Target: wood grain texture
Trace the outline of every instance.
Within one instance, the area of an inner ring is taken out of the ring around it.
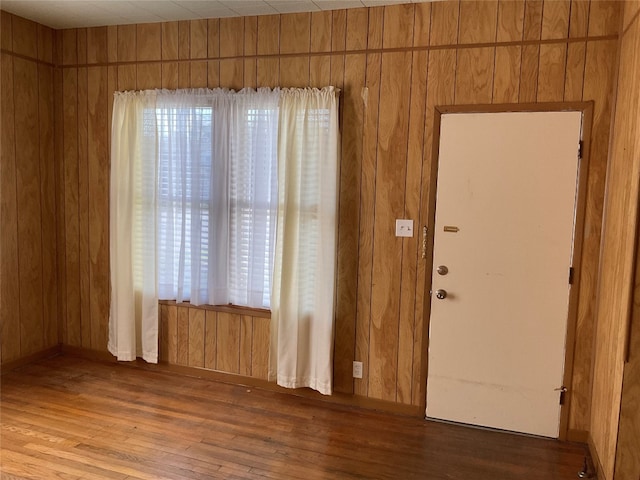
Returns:
[[[20,146],[15,152],[16,192],[18,226],[17,231],[19,276],[12,281],[19,281],[20,327],[20,354],[33,354],[44,348],[43,333],[42,237],[41,225],[42,221],[40,171],[38,108],[38,86],[37,63],[19,58],[14,58],[14,93],[19,102],[14,111],[15,125],[15,143]]]
[[[246,315],[242,315],[239,320],[240,322],[240,332],[239,355],[239,374],[248,377],[252,376],[252,352],[253,330],[253,317]]]
[[[251,361],[251,375],[256,378],[268,380],[269,351],[270,335],[270,319],[258,317],[253,317]]]
[[[416,334],[420,337],[422,330],[416,333],[415,304],[415,288],[407,288],[406,285],[415,286],[416,282],[419,246],[421,242],[421,229],[418,221],[414,226],[414,236],[402,239],[402,264],[401,287],[401,293],[399,315],[397,402],[405,404],[413,404],[413,389],[419,390],[417,386],[420,381],[420,354],[416,355],[415,346],[422,352],[422,344],[414,345]],[[426,98],[426,87],[428,52],[414,52],[412,56],[411,75],[411,91],[407,148],[406,191],[405,195],[404,218],[419,219],[421,202],[421,187]]]
[[[595,36],[614,35],[618,33],[620,27],[621,9],[622,2],[601,0],[592,0],[590,4],[588,36]]]
[[[19,293],[19,282],[15,281],[19,276],[18,249],[18,221],[16,185],[16,158],[15,127],[14,118],[15,112],[13,72],[13,57],[2,52],[1,57],[0,80],[1,84],[0,101],[0,122],[2,122],[0,150],[0,222],[2,226],[2,240],[0,244],[0,300],[3,306],[0,310],[1,352],[0,362],[5,363],[21,358],[20,339],[20,322]],[[5,19],[10,19],[9,15],[2,11],[3,25],[3,37],[6,26]],[[4,299],[14,299],[8,302]]]
[[[383,48],[396,48],[409,47],[413,44],[414,5],[410,4],[405,4],[394,7],[385,8],[384,13],[383,22],[385,27],[383,31]]]
[[[640,261],[638,255],[640,248],[640,239],[638,227],[638,208],[640,196],[638,181],[640,174],[640,80],[636,72],[640,66],[640,19],[631,4],[625,4],[625,21],[629,26],[621,41],[620,67],[618,81],[618,95],[616,104],[614,128],[611,157],[621,157],[621,163],[627,175],[622,184],[616,188],[628,191],[627,210],[628,216],[619,216],[616,221],[633,232],[636,255],[633,289],[629,293],[632,299],[628,330],[628,362],[624,365],[623,384],[617,443],[614,478],[640,478]],[[636,210],[634,233],[634,220],[630,212]]]
[[[523,32],[525,5],[525,0],[499,0],[498,7],[498,15],[496,37],[497,42],[510,41],[518,41],[523,39]]]
[[[374,239],[374,252],[385,252],[381,255],[374,255],[372,277],[371,326],[369,373],[369,396],[386,400],[397,401],[398,316],[400,297],[402,239],[394,237],[395,218],[403,218],[407,152],[406,147],[409,115],[411,54],[407,53],[386,53],[382,55],[378,145],[377,178],[375,202]]]
[[[538,76],[537,102],[546,102],[561,101],[564,96],[567,49],[567,45],[562,44],[558,45],[541,45],[540,52]]]
[[[328,480],[335,479],[424,477],[441,478],[466,478],[473,476],[478,480],[517,480],[534,470],[543,478],[571,480],[580,468],[585,448],[579,445],[444,424],[328,403],[320,399],[311,399],[171,373],[164,365],[149,370],[87,361],[62,355],[11,373],[2,378],[3,436],[1,451],[5,478],[123,479],[127,477],[146,479],[258,480],[266,478],[287,480],[300,479]]]
[[[232,373],[239,373],[239,362],[241,323],[241,316],[222,312],[218,312],[217,317],[216,348],[216,370]]]
[[[620,468],[632,468],[617,478],[634,478],[640,471],[637,430],[633,432],[634,415],[628,410],[628,405],[637,404],[637,398],[627,397],[627,408],[621,410],[623,382],[633,392],[639,377],[633,378],[633,363],[625,363],[625,351],[629,316],[634,317],[634,283],[636,266],[633,261],[638,232],[637,227],[640,169],[640,143],[638,139],[640,103],[638,75],[640,36],[640,24],[637,19],[632,27],[624,36],[621,43],[617,96],[613,134],[609,156],[602,236],[600,280],[597,291],[597,302],[593,388],[591,419],[593,445],[601,462],[605,480],[614,478],[617,450]],[[604,51],[591,50],[587,46],[587,71],[591,66],[591,62],[602,62]],[[618,451],[619,428],[623,438],[622,450]],[[629,359],[635,359],[635,352],[629,349]],[[636,451],[627,458],[627,449]]]
[[[460,7],[461,9],[459,0],[452,0],[454,1],[436,2],[433,3],[431,11],[431,28],[430,45],[453,45],[457,43],[458,39],[458,30]]]
[[[80,328],[83,348],[91,348],[91,322],[90,301],[91,295],[89,275],[89,200],[88,155],[88,86],[87,67],[79,67],[78,72],[77,105],[78,163],[78,204],[79,226],[79,264],[80,286]],[[82,39],[86,36],[79,32],[78,39],[78,45],[85,43]],[[79,62],[81,57],[79,47]]]
[[[108,34],[107,27],[96,27],[87,29],[87,64],[104,63],[108,62]]]
[[[354,128],[343,131],[340,173],[338,227],[338,243],[341,247],[338,254],[337,275],[337,297],[335,323],[334,388],[338,392],[353,393],[352,359],[355,355],[355,341],[357,293],[357,264],[358,250],[361,166],[362,154],[362,128]],[[366,55],[347,55],[345,63],[344,90],[342,106],[345,124],[363,126],[363,109],[362,91],[365,81]]]
[[[493,103],[517,103],[519,98],[520,70],[522,47],[518,46],[507,46],[505,47],[496,47],[495,58],[495,66],[493,82],[493,95],[492,99]]]
[[[195,308],[189,308],[188,329],[188,365],[195,367],[205,367],[205,311]]]
[[[37,29],[37,24],[30,20],[17,16],[12,16],[12,51],[17,54],[25,56],[31,59],[38,59]]]
[[[424,405],[426,365],[425,262],[419,256],[420,238],[397,240],[393,235],[394,218],[414,218],[416,228],[427,223],[426,199],[431,195],[434,106],[458,103],[511,103],[519,101],[595,100],[597,128],[592,137],[596,166],[590,171],[584,255],[573,386],[571,428],[589,430],[590,378],[597,271],[609,121],[605,115],[616,43],[595,39],[568,44],[565,38],[612,33],[619,14],[612,5],[581,2],[502,1],[494,2],[438,2],[266,16],[73,29],[50,33],[55,41],[51,53],[47,47],[48,29],[18,22],[17,32],[35,32],[36,39],[15,39],[21,51],[30,51],[44,62],[49,56],[61,66],[53,71],[54,97],[59,96],[53,137],[58,177],[55,209],[57,238],[58,310],[64,323],[59,336],[67,345],[82,345],[83,333],[92,348],[105,351],[108,298],[107,258],[109,123],[113,90],[165,87],[325,86],[331,83],[341,88],[342,171],[340,188],[338,317],[335,356],[337,382],[361,396],[391,399],[401,405]],[[178,307],[167,305],[162,345],[171,364],[189,362],[190,339],[204,345],[204,367],[265,378],[268,361],[268,319],[239,317],[237,333],[224,317],[218,332],[218,312],[206,310],[203,332],[195,335],[182,323],[178,329]],[[41,141],[34,147],[39,157],[40,230],[42,250],[40,268],[45,273],[46,266],[50,185]],[[8,63],[14,63],[13,15],[3,14],[2,43]],[[364,379],[352,381],[349,368],[353,360],[363,361]],[[530,45],[493,46],[493,42],[516,42],[525,39]],[[385,49],[415,46],[425,50],[390,52]],[[38,82],[49,82],[46,72],[38,64]],[[47,124],[38,120],[40,137],[48,136]],[[38,99],[38,115],[50,115]],[[2,71],[3,93],[10,74]]]
[[[146,24],[138,24],[137,26],[136,33],[137,61],[147,61],[162,60],[162,43],[161,39],[162,31],[162,24],[158,23],[150,23]]]
[[[42,278],[43,300],[43,331],[44,349],[58,345],[58,297],[56,220],[57,216],[56,207],[56,173],[54,139],[54,93],[53,68],[47,65],[38,65],[38,121],[39,137],[41,218],[42,244]]]
[[[8,52],[13,52],[13,44],[12,21],[13,15],[3,10],[0,10],[0,45],[2,49]]]
[[[455,98],[456,104],[464,104],[481,103],[486,104],[491,103],[493,90],[495,47],[487,47],[485,48],[464,49],[458,50]]]
[[[291,53],[304,53],[310,51],[310,41],[311,13],[302,13],[286,14],[281,16],[280,27],[280,53],[284,54]]]
[[[611,99],[613,84],[613,70],[616,59],[616,45],[614,40],[587,45],[583,97],[585,101],[594,100],[594,112],[587,193],[587,202],[583,241],[580,299],[578,303],[577,334],[574,362],[573,388],[575,405],[571,428],[595,430],[593,405],[589,407],[596,397],[608,394],[600,391],[601,387],[597,384],[592,385],[592,366],[594,351],[593,347],[596,312],[596,295],[598,280],[597,268],[600,252],[604,191],[604,180],[606,176],[607,155],[610,131],[611,109]]]
[[[189,357],[189,308],[179,306],[177,309],[177,323],[176,321],[177,329],[176,352],[176,364],[181,365],[188,365]]]
[[[484,43],[493,41],[496,37],[498,1],[461,0],[460,4],[459,35],[459,43],[463,44]]]

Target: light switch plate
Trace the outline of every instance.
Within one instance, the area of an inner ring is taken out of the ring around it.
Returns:
[[[396,231],[395,233],[396,237],[413,237],[413,220],[403,219],[396,219]]]

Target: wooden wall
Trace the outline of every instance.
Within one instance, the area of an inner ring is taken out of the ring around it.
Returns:
[[[57,318],[58,314],[56,215],[56,173],[54,159],[54,108],[52,48],[53,30],[3,12],[1,16],[1,58],[0,73],[1,103],[0,123],[1,127],[0,158],[0,289],[1,363],[5,365],[58,345],[59,341]]]
[[[623,16],[616,104],[606,189],[597,318],[591,423],[591,438],[603,471],[602,479],[609,480],[613,478],[620,417],[620,441],[616,479],[637,479],[640,475],[640,422],[638,418],[640,377],[640,350],[636,341],[631,352],[630,363],[625,366],[624,359],[630,304],[633,294],[634,269],[633,255],[637,232],[636,227],[639,192],[640,168],[640,22],[638,18],[640,7],[639,2],[626,2]],[[624,375],[625,401],[621,414],[621,393]],[[638,323],[638,311],[634,312],[635,323]]]
[[[58,211],[62,341],[67,345],[106,350],[108,314],[108,226],[109,126],[113,90],[191,87],[323,86],[331,84],[341,88],[342,158],[340,177],[338,288],[335,351],[335,390],[400,404],[419,406],[424,403],[426,345],[424,341],[425,263],[420,257],[421,238],[395,238],[394,219],[413,218],[417,228],[427,222],[435,105],[577,101],[594,101],[594,108],[574,369],[570,429],[585,431],[589,428],[592,353],[596,283],[619,15],[619,4],[607,1],[450,1],[322,12],[74,29],[56,32],[54,88],[55,96],[56,156],[59,174]],[[216,317],[216,345],[237,345],[238,352],[215,353],[215,369],[246,361],[249,336],[257,352],[250,374],[262,379],[266,347],[265,324],[250,313],[248,317]],[[184,351],[207,350],[207,310],[203,330],[201,316],[192,322],[191,309],[181,315],[175,306],[176,325],[163,348],[165,358],[185,363]],[[352,360],[364,363],[363,380],[351,379]],[[179,319],[189,318],[195,328],[180,337]],[[174,314],[162,307],[167,320]]]

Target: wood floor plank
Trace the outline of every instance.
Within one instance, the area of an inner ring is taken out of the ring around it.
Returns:
[[[524,478],[534,472],[537,478],[567,480],[575,478],[587,450],[586,446],[447,424],[333,404],[297,396],[146,369],[117,364],[92,362],[69,356],[57,356],[1,376],[0,467],[3,479],[105,479],[122,480],[145,479],[301,479],[438,479],[513,480]]]

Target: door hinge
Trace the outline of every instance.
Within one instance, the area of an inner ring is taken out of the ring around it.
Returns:
[[[574,269],[575,268],[571,267],[569,269],[569,284],[571,285],[573,284],[574,276]]]
[[[578,151],[578,159],[582,159],[583,157],[583,151],[584,143],[581,139],[579,142]]]

